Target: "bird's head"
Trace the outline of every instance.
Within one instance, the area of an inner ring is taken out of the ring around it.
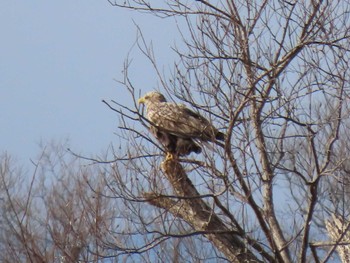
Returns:
[[[138,103],[141,104],[145,104],[147,106],[151,103],[167,102],[164,96],[161,93],[154,91],[146,93],[143,97],[141,97],[138,101]]]

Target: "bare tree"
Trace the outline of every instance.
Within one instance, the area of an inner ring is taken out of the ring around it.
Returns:
[[[156,55],[140,30],[137,45],[153,66],[161,91],[172,101],[184,104],[209,119],[226,137],[225,142],[205,145],[201,154],[179,159],[164,160],[165,151],[149,132],[150,122],[144,117],[144,109],[137,104],[141,87],[135,87],[129,76],[130,62],[125,62],[124,77],[120,82],[130,94],[130,105],[113,100],[104,102],[119,116],[118,140],[104,157],[87,158],[71,155],[62,150],[46,151],[34,164],[35,170],[28,181],[21,170],[13,168],[7,156],[2,156],[0,170],[1,208],[0,234],[1,262],[95,262],[99,261],[116,262],[333,262],[341,260],[337,254],[346,250],[349,218],[349,123],[349,18],[350,4],[346,1],[177,1],[158,1],[130,0],[124,1],[108,1],[114,6],[145,12],[163,19],[174,19],[178,24],[183,43],[172,49],[179,57],[170,73],[164,72],[156,62]],[[327,236],[336,230],[337,234]]]
[[[0,222],[0,245],[1,249],[0,262],[59,262],[98,261],[104,253],[101,238],[112,226],[113,219],[118,213],[116,208],[110,206],[109,200],[105,199],[91,191],[91,187],[99,189],[102,181],[98,179],[102,171],[98,169],[82,166],[78,158],[74,157],[65,150],[62,145],[45,147],[37,161],[33,162],[34,170],[31,176],[19,168],[9,155],[2,155],[0,169],[0,180],[1,198],[0,209],[1,213]]]
[[[348,17],[350,6],[347,1],[163,1],[109,1],[114,6],[147,12],[158,17],[177,20],[182,26],[179,30],[183,37],[183,45],[173,49],[180,56],[172,74],[163,73],[156,61],[154,52],[141,33],[138,43],[140,48],[153,65],[163,92],[172,100],[185,104],[208,118],[227,135],[224,145],[219,144],[206,148],[202,155],[163,163],[159,155],[162,151],[155,140],[148,135],[147,129],[140,129],[139,123],[150,126],[136,102],[140,94],[139,87],[134,87],[128,75],[128,65],[125,69],[125,78],[122,82],[130,92],[135,106],[122,105],[118,102],[106,103],[119,114],[122,131],[119,136],[129,141],[124,155],[116,152],[118,171],[113,176],[121,182],[119,192],[114,196],[135,201],[146,202],[160,209],[155,215],[145,215],[144,209],[131,209],[143,224],[143,231],[150,234],[148,240],[133,251],[142,252],[145,247],[157,250],[155,246],[169,239],[204,235],[215,248],[218,258],[222,257],[232,262],[293,262],[328,261],[336,256],[335,243],[327,238],[326,221],[333,213],[338,214],[340,205],[330,199],[333,189],[344,190],[347,186],[341,178],[348,174],[344,166],[348,161],[348,153],[343,146],[348,142],[349,109],[349,28]],[[161,230],[154,231],[153,227],[158,224],[157,220],[167,217]],[[187,227],[179,232],[180,222],[187,222]],[[347,206],[343,197],[343,207]],[[342,215],[348,216],[343,209]]]

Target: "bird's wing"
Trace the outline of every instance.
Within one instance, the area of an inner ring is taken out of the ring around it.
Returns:
[[[180,108],[182,109],[183,113],[200,121],[201,121],[201,123],[205,124],[209,124],[209,121],[201,115],[200,114],[193,111],[189,109],[183,105],[181,105]]]
[[[201,139],[199,140],[210,141],[215,140],[218,130],[205,118],[199,114],[192,111],[181,104],[169,103],[163,102],[165,103],[158,103],[157,107],[153,107],[148,113],[148,117],[150,121],[154,123],[157,127],[163,131],[174,135],[182,138]]]

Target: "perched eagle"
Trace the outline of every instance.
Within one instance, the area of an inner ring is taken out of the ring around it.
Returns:
[[[145,104],[147,113],[147,117],[151,124],[150,131],[160,142],[164,147],[168,154],[171,155],[166,158],[171,158],[174,156],[186,156],[192,152],[199,153],[201,152],[201,148],[195,141],[206,141],[224,140],[225,137],[223,133],[219,132],[209,121],[199,114],[192,111],[181,104],[177,104],[166,101],[165,97],[160,92],[150,92],[138,100],[139,104]]]

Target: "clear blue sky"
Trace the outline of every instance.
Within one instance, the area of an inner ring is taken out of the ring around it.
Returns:
[[[136,38],[136,27],[134,22],[141,26],[148,41],[152,41],[160,61],[166,67],[173,62],[175,55],[171,55],[170,45],[175,42],[175,24],[173,20],[156,19],[151,16],[113,7],[107,1],[81,0],[45,1],[47,0],[21,1],[14,0],[0,2],[0,110],[0,152],[8,152],[23,163],[29,162],[29,158],[33,158],[38,154],[40,141],[60,140],[69,139],[72,150],[89,156],[101,153],[116,139],[115,133],[119,119],[100,101],[112,99],[127,103],[129,99],[124,90],[114,79],[121,79],[124,60]],[[156,76],[144,58],[136,50],[130,54],[133,61],[131,69],[134,84],[145,93],[157,85]]]

